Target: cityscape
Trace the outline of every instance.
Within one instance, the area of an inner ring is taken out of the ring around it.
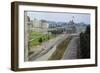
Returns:
[[[77,59],[83,59],[90,58],[90,14],[75,13],[71,13],[55,12],[47,12],[29,11],[25,11],[24,14],[25,29],[24,30],[25,37],[24,48],[25,49],[24,58],[25,61],[41,61],[60,60]]]

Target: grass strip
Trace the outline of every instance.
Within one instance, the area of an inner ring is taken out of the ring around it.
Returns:
[[[66,49],[69,43],[72,38],[73,37],[69,37],[67,38],[61,43],[56,47],[56,50],[51,56],[48,60],[60,60],[63,56]]]
[[[31,32],[30,34],[31,38],[29,39],[33,41],[29,41],[28,44],[29,42],[29,48],[33,47],[34,46],[40,45],[41,43],[49,40],[54,38],[55,36],[47,34],[44,34],[44,35],[38,32]],[[38,40],[42,39],[42,41],[41,42]],[[41,37],[41,35],[42,35],[42,36]],[[40,37],[39,38],[39,36],[40,36]],[[32,39],[33,39],[34,40],[32,40]]]

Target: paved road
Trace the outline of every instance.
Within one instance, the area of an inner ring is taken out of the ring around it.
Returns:
[[[67,48],[66,49],[66,50],[62,59],[77,59],[78,57],[79,52],[78,54],[79,46],[79,37],[73,37],[73,38],[70,42]]]
[[[47,49],[49,50],[44,53],[46,54],[41,54],[42,56],[37,58],[35,61],[42,61],[46,60],[44,61],[48,60],[55,51],[56,50],[56,46],[57,46],[65,40],[68,36],[66,36],[68,35],[64,36],[55,42],[51,42],[52,44],[52,48],[49,49],[51,50]]]
[[[45,42],[46,42],[42,43],[42,45],[38,48],[41,49],[40,51],[38,51],[38,53],[36,55],[31,55],[29,61],[34,61],[35,60],[41,61],[41,60],[48,60],[48,59],[56,49],[55,47],[57,44],[61,43],[64,39],[67,38],[67,35],[59,35],[58,37],[55,38]],[[41,46],[42,48],[40,48]],[[41,50],[42,50],[42,51]]]

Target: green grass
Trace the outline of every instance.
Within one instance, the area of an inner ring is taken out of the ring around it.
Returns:
[[[39,36],[44,35],[42,33],[36,32],[30,32],[30,38],[29,36],[30,40]]]
[[[55,36],[48,34],[44,34],[37,32],[30,32],[30,39],[31,41],[29,41],[29,48],[33,47],[34,46],[39,45],[43,42],[47,41],[55,37]],[[42,39],[42,42],[39,42],[40,38]],[[33,39],[34,40],[32,40],[32,39]]]
[[[63,56],[66,49],[69,43],[72,38],[73,37],[70,37],[68,38],[58,45],[55,52],[53,53],[49,59],[50,60],[60,60]]]

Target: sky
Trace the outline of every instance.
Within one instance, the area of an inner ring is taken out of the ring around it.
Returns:
[[[90,24],[90,14],[78,13],[69,13],[65,12],[67,13],[63,12],[50,12],[36,11],[27,11],[27,15],[29,16],[31,20],[35,20],[33,19],[35,18],[39,20],[43,19],[49,21],[62,22],[70,22],[68,21],[72,20],[77,23],[81,23],[82,22],[86,24]]]

